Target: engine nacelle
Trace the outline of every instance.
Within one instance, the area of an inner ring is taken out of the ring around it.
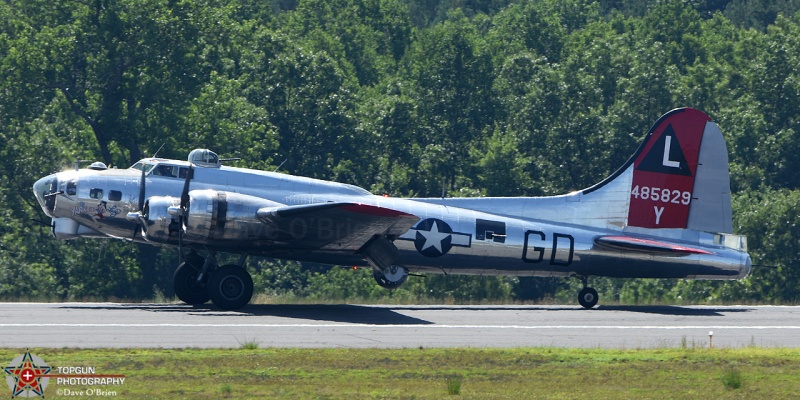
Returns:
[[[282,206],[282,204],[261,198],[237,193],[212,190],[196,190],[189,193],[188,211],[185,216],[186,220],[186,229],[184,238],[194,242],[198,242],[227,240],[236,241],[256,240],[269,237],[269,226],[261,221],[256,214],[260,208]]]
[[[180,198],[168,196],[155,196],[148,199],[145,204],[143,212],[144,220],[143,234],[145,239],[150,242],[168,244],[178,244],[179,238],[179,231],[181,227],[179,216],[175,211],[180,209]]]

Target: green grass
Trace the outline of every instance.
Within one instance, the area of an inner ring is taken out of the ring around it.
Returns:
[[[734,369],[730,369],[723,374],[722,378],[722,382],[725,387],[729,389],[740,389],[743,383],[743,379],[742,375],[739,371]]]
[[[245,350],[255,350],[259,348],[260,346],[260,342],[254,339],[247,339],[243,341],[239,341],[239,348]]]
[[[689,399],[794,398],[800,391],[800,350],[755,348],[727,349],[680,348],[673,349],[629,350],[531,348],[513,349],[287,349],[242,347],[238,349],[188,349],[172,350],[150,349],[30,349],[31,353],[43,358],[50,366],[93,366],[98,374],[126,374],[125,385],[101,389],[117,391],[117,398],[134,399],[160,398],[181,399],[247,398],[308,399],[431,399],[450,398],[473,399],[580,399],[591,398],[614,399]],[[0,358],[6,366],[26,349],[0,349]],[[52,379],[45,398],[60,398],[57,389],[82,389],[57,384]]]
[[[453,377],[455,378],[451,378],[447,379],[447,394],[450,395],[460,395],[461,393],[461,389],[462,379],[459,377]]]

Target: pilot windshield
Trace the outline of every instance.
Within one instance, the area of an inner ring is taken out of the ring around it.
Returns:
[[[178,166],[164,165],[163,164],[156,166],[152,173],[153,175],[169,177],[178,177]]]
[[[150,172],[151,170],[154,166],[154,164],[148,163],[142,162],[144,161],[140,161],[130,167],[133,169],[142,170],[146,173]]]

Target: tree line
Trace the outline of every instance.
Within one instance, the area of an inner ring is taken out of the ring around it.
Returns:
[[[32,196],[31,185],[40,177],[71,166],[75,160],[97,160],[123,168],[163,147],[159,155],[183,160],[192,148],[211,148],[223,155],[243,158],[236,166],[271,170],[355,184],[376,193],[397,196],[550,196],[588,187],[611,173],[630,156],[651,124],[668,109],[686,106],[703,110],[720,124],[729,146],[736,233],[747,235],[755,266],[751,278],[738,282],[592,279],[604,298],[628,302],[794,302],[800,293],[800,261],[798,257],[800,182],[800,76],[800,1],[732,0],[659,1],[609,0],[271,0],[7,0],[0,3],[0,210],[0,298],[140,299],[171,292],[170,277],[178,261],[175,251],[117,241],[56,241],[50,237],[46,219]],[[538,278],[430,276],[389,293],[376,286],[366,272],[258,258],[251,261],[257,293],[315,299],[451,299],[455,301],[571,299],[578,281]]]

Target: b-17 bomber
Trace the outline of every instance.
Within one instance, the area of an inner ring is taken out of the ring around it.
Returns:
[[[591,187],[563,195],[544,197],[440,198],[398,198],[375,195],[354,185],[224,165],[217,154],[207,149],[193,149],[186,161],[147,157],[127,169],[113,169],[98,161],[87,168],[59,172],[39,179],[33,186],[34,194],[51,221],[52,232],[57,239],[112,238],[178,248],[180,263],[174,274],[173,286],[177,297],[190,305],[211,302],[219,308],[233,310],[246,306],[253,296],[253,281],[244,264],[249,255],[338,265],[370,267],[377,284],[388,289],[400,287],[411,274],[428,273],[557,277],[578,277],[584,284],[577,301],[588,309],[598,304],[598,293],[588,285],[589,277],[705,279],[743,279],[752,269],[744,237],[733,234],[727,147],[719,127],[705,113],[688,107],[669,111],[655,122],[634,154],[612,175]],[[219,252],[242,255],[236,264],[217,265]]]

